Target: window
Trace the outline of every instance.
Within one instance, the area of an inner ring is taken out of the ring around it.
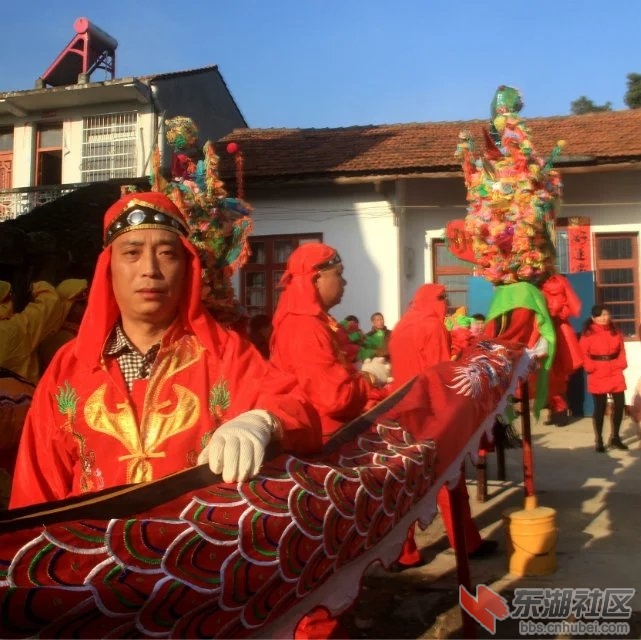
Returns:
[[[103,181],[112,178],[124,178],[135,177],[137,169],[136,156],[136,139],[137,117],[136,112],[119,113],[85,117],[83,123],[82,163],[81,168],[83,182]]]
[[[621,331],[624,337],[631,338],[636,337],[636,330],[639,325],[638,276],[639,271],[638,256],[638,236],[634,233],[623,233],[619,234],[595,234],[596,303],[604,305],[610,310],[613,321]]]
[[[62,123],[57,123],[53,124],[42,124],[37,127],[36,174],[36,185],[40,186],[49,185],[58,185],[62,183]]]
[[[433,240],[432,246],[434,282],[445,285],[447,291],[449,304],[448,314],[453,312],[456,308],[467,305],[468,277],[473,275],[474,269],[473,265],[454,256],[449,250],[445,240]]]
[[[13,128],[0,128],[0,189],[8,189],[12,188],[12,170],[13,148]]]
[[[305,234],[299,235],[257,236],[250,238],[251,255],[241,274],[241,303],[247,310],[250,316],[261,314],[273,315],[280,292],[277,286],[285,270],[287,260],[294,249],[307,242],[322,242],[322,234]]]
[[[556,235],[556,266],[560,274],[566,274],[570,272],[569,249],[569,240],[567,227],[563,228],[557,228]]]

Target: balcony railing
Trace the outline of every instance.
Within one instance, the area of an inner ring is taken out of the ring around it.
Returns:
[[[68,184],[10,189],[4,189],[0,190],[0,222],[16,218],[21,215],[26,214],[36,207],[45,204],[54,200],[81,187],[87,186],[87,183],[76,183],[74,184]]]

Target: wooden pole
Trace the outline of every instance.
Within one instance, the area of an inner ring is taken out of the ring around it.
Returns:
[[[472,592],[470,571],[466,540],[465,539],[465,529],[462,516],[463,501],[467,499],[462,489],[462,482],[464,482],[464,474],[454,488],[450,490],[450,506],[452,526],[455,548],[456,565],[458,586],[462,585],[466,588],[468,592]],[[471,640],[478,638],[476,624],[472,617],[460,606],[463,629],[463,638]],[[461,471],[464,473],[464,464]]]
[[[537,507],[537,502],[534,485],[534,469],[533,454],[531,436],[531,429],[528,382],[527,378],[520,381],[521,411],[522,435],[522,450],[524,481],[525,509],[528,509]]]

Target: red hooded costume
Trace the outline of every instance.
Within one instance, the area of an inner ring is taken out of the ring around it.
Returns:
[[[327,440],[340,426],[356,417],[386,394],[375,388],[359,373],[346,349],[347,345],[345,332],[335,319],[322,309],[315,284],[316,275],[321,267],[340,263],[340,258],[334,249],[321,243],[310,243],[298,247],[290,256],[281,283],[283,289],[272,321],[271,360],[278,368],[294,374],[304,393],[319,413],[322,424],[323,441]],[[342,629],[325,609],[317,609],[303,617],[295,633],[296,640],[343,637]]]
[[[439,284],[425,284],[418,289],[409,307],[392,331],[389,346],[394,386],[399,387],[426,369],[442,362],[449,361],[451,356],[450,336],[445,324],[447,309],[446,288]],[[471,516],[468,499],[464,499],[462,515],[464,521],[467,551],[471,552],[478,548],[482,541],[477,528]],[[454,548],[453,527],[451,517],[450,495],[447,487],[442,487],[438,493],[437,501],[450,544]],[[414,528],[410,532],[399,563],[410,565],[418,561],[420,557],[416,548],[413,537]],[[467,492],[464,477],[461,473],[460,483],[466,498]]]
[[[195,250],[186,238],[187,226],[182,214],[164,194],[152,192],[125,196],[109,208],[104,217],[105,248],[99,256],[85,314],[77,338],[64,345],[55,356],[37,388],[20,443],[10,507],[16,507],[59,499],[117,485],[149,481],[192,466],[214,430],[224,422],[250,409],[266,409],[280,420],[284,430],[282,445],[285,450],[306,453],[320,449],[320,430],[317,418],[296,387],[295,379],[272,368],[249,343],[218,325],[201,304],[201,267]],[[120,315],[111,284],[111,240],[130,229],[165,228],[179,234],[188,256],[183,304],[175,321],[165,332],[148,380],[136,380],[130,393],[115,358],[103,356],[104,347]]]
[[[555,354],[550,371],[548,385],[548,407],[551,413],[564,412],[568,409],[566,398],[568,379],[571,373],[580,367],[582,363],[582,356],[577,337],[568,320],[572,317],[579,317],[581,310],[581,302],[566,277],[556,273],[546,280],[541,287],[544,296],[554,325],[556,336],[556,347]]]
[[[271,340],[271,360],[278,368],[294,374],[305,395],[320,414],[324,442],[342,425],[359,415],[372,404],[381,399],[386,394],[371,385],[367,378],[358,371],[345,351],[344,336],[336,320],[322,309],[315,284],[315,278],[320,266],[340,260],[335,250],[321,243],[309,243],[299,247],[290,256],[281,283],[284,287],[273,318],[273,332]]]

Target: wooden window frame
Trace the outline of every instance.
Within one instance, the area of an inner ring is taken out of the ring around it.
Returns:
[[[41,153],[55,151],[60,151],[60,168],[61,178],[58,184],[62,184],[62,154],[63,146],[62,144],[63,122],[48,122],[38,124],[36,132],[36,147],[35,151],[36,155],[35,170],[35,177],[34,184],[37,186],[55,186],[49,184],[41,183],[41,178],[40,174],[41,168]],[[45,147],[41,146],[41,136],[43,132],[43,129],[50,129],[52,128],[59,128],[61,133],[61,143],[59,146],[51,147]]]
[[[633,287],[634,323],[635,330],[633,335],[623,335],[625,341],[639,341],[640,316],[639,293],[639,253],[638,248],[639,236],[638,232],[608,232],[606,233],[594,233],[593,239],[594,245],[595,296],[596,304],[604,304],[611,309],[612,305],[610,302],[602,302],[601,289],[606,286],[601,281],[601,273],[603,269],[630,268],[634,275]],[[603,259],[600,254],[599,239],[624,239],[630,239],[632,248],[632,255],[631,259],[609,260]]]
[[[0,162],[8,164],[8,172],[4,176],[4,181],[0,181],[0,189],[12,189],[13,157],[13,150],[15,139],[14,128],[12,127],[0,126],[0,133],[5,134],[10,134],[11,138],[11,149],[3,150],[0,149]]]
[[[250,316],[265,313],[271,317],[275,309],[277,299],[276,282],[274,275],[285,270],[286,262],[274,262],[275,243],[281,241],[295,241],[294,249],[301,245],[301,241],[312,242],[323,242],[323,233],[299,233],[295,234],[257,235],[249,238],[250,246],[263,242],[265,250],[265,261],[262,263],[248,262],[240,272],[240,298],[241,304],[247,311]],[[246,282],[250,274],[264,273],[265,304],[261,307],[248,304],[247,296],[249,287]]]
[[[445,239],[439,238],[432,238],[431,242],[432,256],[432,265],[433,283],[440,283],[439,278],[445,276],[475,276],[475,268],[473,264],[462,261],[460,264],[450,265],[439,265],[437,260],[438,252],[438,248],[442,246],[447,249],[447,243]],[[448,294],[450,305],[452,304],[452,293],[463,292],[465,300],[465,305],[467,308],[467,300],[469,288],[452,290],[448,287]],[[448,308],[448,313],[452,313],[457,308],[457,304]]]

